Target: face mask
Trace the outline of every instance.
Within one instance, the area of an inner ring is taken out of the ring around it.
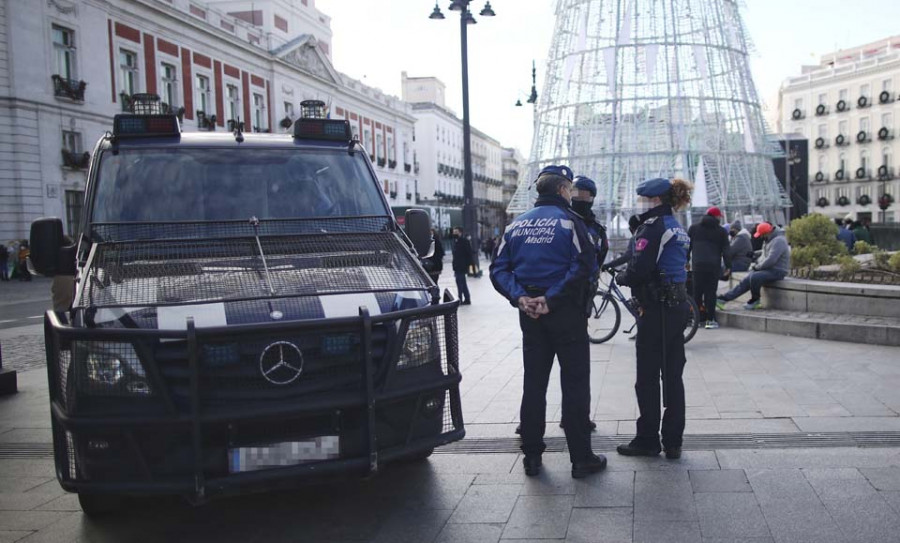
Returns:
[[[577,213],[582,216],[586,216],[590,214],[592,206],[592,202],[588,201],[578,200],[573,200],[571,204],[572,209]]]
[[[453,239],[457,239],[461,236],[457,233],[453,233],[452,236]]]

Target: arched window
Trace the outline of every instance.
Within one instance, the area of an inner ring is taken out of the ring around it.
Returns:
[[[888,168],[891,168],[892,164],[892,153],[890,147],[884,147],[882,150],[882,164]]]
[[[826,155],[822,154],[821,153],[818,157],[818,171],[821,172],[827,172],[827,160]]]
[[[860,167],[866,171],[869,166],[869,156],[867,151],[863,149],[860,153]]]
[[[844,171],[845,171],[846,167],[846,157],[845,153],[840,153],[839,158],[839,170]]]

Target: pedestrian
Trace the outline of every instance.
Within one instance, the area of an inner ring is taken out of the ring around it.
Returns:
[[[687,293],[685,289],[687,256],[690,239],[672,213],[690,204],[692,185],[681,179],[655,178],[643,182],[636,188],[643,204],[651,208],[640,216],[641,224],[635,235],[634,253],[625,271],[616,277],[616,282],[630,288],[640,305],[640,316],[637,321],[636,358],[636,380],[635,387],[640,415],[636,424],[636,435],[628,444],[617,446],[617,453],[628,456],[656,456],[664,448],[667,459],[680,459],[685,419],[685,402],[682,376],[685,360],[683,328],[688,315]],[[660,379],[662,375],[665,413],[662,418],[662,446],[660,442]]]
[[[524,379],[520,412],[523,462],[526,475],[533,476],[540,474],[545,447],[546,392],[554,358],[559,360],[564,428],[571,464],[572,478],[585,477],[606,468],[606,458],[592,452],[588,423],[590,416],[590,367],[587,315],[592,293],[588,285],[596,264],[595,251],[582,220],[571,210],[572,172],[567,166],[547,166],[541,170],[536,182],[538,198],[533,209],[523,214],[508,226],[502,238],[497,258],[491,266],[490,274],[493,287],[519,309],[519,321],[522,332]]]
[[[761,287],[782,279],[786,276],[790,268],[790,259],[791,249],[781,228],[775,228],[771,224],[764,222],[757,225],[755,237],[765,239],[762,251],[762,262],[750,266],[751,271],[739,284],[717,299],[717,305],[719,309],[723,309],[725,303],[735,299],[749,290],[752,298],[745,304],[744,308],[750,310],[761,308]]]
[[[442,241],[434,229],[431,229],[433,246],[434,248],[432,254],[422,259],[422,263],[423,267],[436,285],[443,268],[443,259],[445,255],[445,251]]]
[[[843,222],[839,219],[835,219],[835,222],[838,227],[837,239],[843,243],[846,247],[848,252],[852,254],[856,240],[856,237],[849,227],[852,221],[846,218]]]
[[[20,281],[31,281],[32,279],[31,275],[27,267],[27,260],[30,255],[29,245],[27,240],[22,240],[19,245],[18,256],[18,262],[17,266],[18,270],[18,276]]]
[[[490,261],[492,260],[492,256],[494,249],[494,241],[493,237],[486,237],[482,245],[482,251],[484,254],[486,259]]]
[[[870,233],[868,228],[865,227],[861,221],[854,221],[851,226],[851,231],[857,241],[863,241],[870,245],[874,244]]]
[[[5,244],[0,244],[0,280],[5,281],[9,281],[8,264],[9,253]]]
[[[454,271],[460,302],[461,305],[471,305],[470,295],[467,284],[466,276],[474,262],[471,246],[468,237],[464,236],[462,228],[458,227],[453,228],[452,266]]]
[[[736,220],[731,224],[730,234],[732,239],[730,244],[729,255],[732,264],[731,269],[732,272],[743,272],[748,270],[753,258],[753,250],[750,232],[742,227],[741,222]]]
[[[698,223],[691,226],[687,232],[690,239],[689,253],[690,257],[694,300],[701,313],[705,313],[706,320],[705,329],[715,329],[720,328],[715,318],[716,295],[720,276],[729,274],[731,269],[730,245],[728,235],[722,228],[720,224],[722,213],[718,207],[713,206],[708,209],[705,216]],[[724,260],[724,273],[721,267]]]
[[[596,185],[594,181],[584,176],[576,176],[574,180],[574,187],[575,191],[572,196],[572,209],[583,219],[589,234],[593,241],[596,249],[598,270],[604,264],[609,248],[608,238],[605,227],[597,221],[592,209],[597,192]]]

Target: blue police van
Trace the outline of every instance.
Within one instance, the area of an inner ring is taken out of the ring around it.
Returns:
[[[113,129],[95,146],[89,169],[80,240],[68,245],[59,218],[40,219],[31,224],[32,267],[43,276],[73,275],[77,288],[69,311],[48,311],[44,321],[56,472],[63,489],[77,493],[86,514],[103,514],[115,509],[120,495],[178,494],[197,502],[215,495],[265,490],[306,481],[371,474],[390,461],[428,457],[434,448],[465,437],[458,385],[457,299],[438,289],[418,263],[431,244],[429,216],[414,209],[405,215],[405,231],[398,226],[364,149],[352,137],[347,121],[318,118],[298,118],[291,134],[244,134],[239,124],[230,132],[181,133],[177,116],[153,113],[116,115]]]

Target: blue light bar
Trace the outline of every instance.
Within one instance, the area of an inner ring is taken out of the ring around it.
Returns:
[[[321,140],[347,142],[351,141],[352,135],[349,122],[344,120],[314,119],[299,119],[294,122],[294,126],[293,137],[297,139],[314,140]]]
[[[119,137],[131,138],[144,137],[166,137],[179,136],[181,132],[177,116],[173,115],[162,115],[158,114],[144,115],[133,115],[121,114],[115,116],[113,132],[114,136]]]

